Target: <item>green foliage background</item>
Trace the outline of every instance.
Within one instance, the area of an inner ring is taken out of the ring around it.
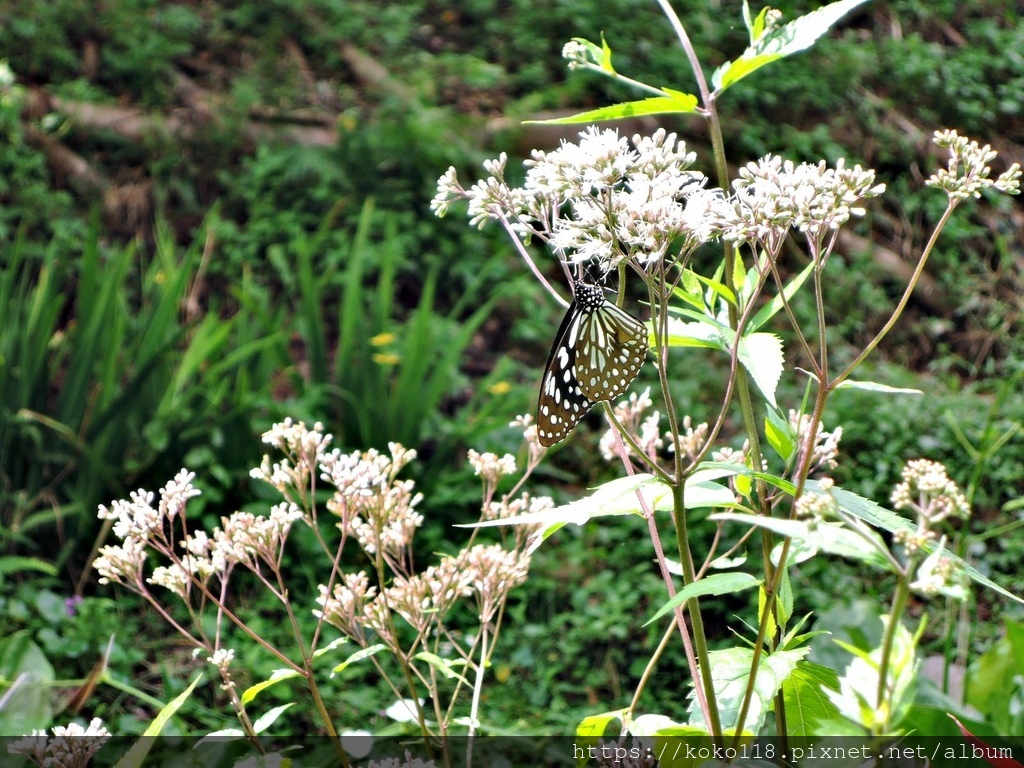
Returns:
[[[693,85],[666,21],[648,0],[469,0],[463,3],[302,0],[174,2],[155,0],[0,0],[0,50],[15,79],[0,91],[0,548],[0,629],[33,636],[64,680],[84,675],[116,629],[113,673],[164,701],[181,690],[191,659],[163,652],[165,627],[94,583],[87,555],[105,536],[92,511],[140,486],[155,490],[183,464],[199,473],[205,491],[194,508],[210,522],[254,498],[246,470],[259,460],[258,433],[284,415],[325,423],[345,448],[368,448],[399,438],[421,451],[416,478],[426,495],[425,553],[444,545],[452,523],[472,518],[478,485],[462,461],[465,449],[515,450],[506,422],[532,408],[539,366],[559,318],[496,230],[471,231],[457,215],[438,221],[427,209],[436,178],[452,163],[472,179],[481,158],[573,136],[521,127],[519,121],[554,111],[576,112],[636,96],[593,76],[567,72],[558,54],[568,38],[607,36],[620,72],[687,91]],[[920,183],[937,161],[928,142],[933,128],[952,127],[993,145],[1011,161],[1024,159],[1024,24],[1011,0],[971,3],[896,1],[871,4],[811,51],[764,70],[730,91],[723,105],[727,146],[737,164],[774,151],[796,160],[845,159],[877,168],[888,194],[858,228],[858,235],[906,260],[916,253],[944,203]],[[1018,520],[1024,455],[1020,434],[987,451],[1022,422],[1024,251],[1019,203],[1003,200],[966,209],[948,228],[929,267],[933,295],[915,303],[878,358],[876,378],[930,393],[920,401],[843,394],[825,422],[845,426],[840,483],[883,502],[905,459],[923,456],[943,461],[976,502],[971,555],[1011,590],[1024,592],[1019,535],[984,539],[985,532]],[[568,530],[540,554],[510,622],[500,675],[485,704],[485,719],[515,729],[567,729],[590,706],[627,697],[660,633],[636,630],[658,605],[659,584],[640,530]],[[899,274],[863,247],[849,247],[829,267],[836,349],[871,338],[902,288]],[[738,2],[678,9],[709,72],[746,45]],[[542,469],[537,491],[572,495],[609,473],[594,460],[597,435],[583,430]],[[841,567],[807,567],[797,590],[812,611],[842,595],[886,590]],[[723,371],[704,369],[677,385],[699,421],[715,401]],[[104,687],[95,705],[123,733],[141,730],[132,696]],[[354,708],[373,713],[387,706],[387,694],[355,674],[344,686]],[[705,133],[696,119],[664,121],[706,159]],[[223,727],[220,711],[196,708],[185,720],[196,729]],[[1013,610],[981,594],[976,610],[990,620]],[[999,630],[993,621],[981,624],[973,642],[983,648]],[[269,660],[245,658],[255,680],[269,673]],[[74,617],[59,608],[75,592],[87,597]],[[788,18],[815,5],[778,3]],[[674,656],[658,672],[667,676],[684,667]],[[135,134],[123,128],[129,117],[143,122]],[[721,603],[723,620],[743,606]]]

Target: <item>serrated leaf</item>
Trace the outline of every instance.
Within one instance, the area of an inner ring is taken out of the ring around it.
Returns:
[[[274,708],[256,720],[253,724],[254,731],[258,734],[263,732],[273,724],[284,711],[295,705],[295,702],[290,702]]]
[[[816,728],[819,723],[840,718],[839,711],[825,693],[825,689],[838,690],[839,685],[837,672],[827,667],[803,660],[797,664],[793,672],[784,682],[782,688],[786,711],[786,723],[788,735],[797,737],[818,735]]]
[[[665,114],[692,113],[698,104],[697,97],[687,94],[652,97],[645,99],[612,105],[560,118],[534,121],[523,121],[527,124],[555,125],[591,123],[639,116]]]
[[[868,0],[841,0],[816,10],[759,36],[744,52],[739,58],[718,68],[713,75],[712,82],[716,90],[723,90],[765,65],[779,59],[809,48],[846,14]]]
[[[241,701],[243,705],[251,702],[262,691],[284,680],[291,679],[304,676],[299,671],[283,668],[273,670],[269,678],[246,689],[241,696]]]
[[[382,651],[388,650],[386,645],[382,644],[375,644],[356,652],[351,655],[344,661],[332,669],[331,676],[341,672],[349,666],[362,660],[373,656]]]
[[[713,686],[718,704],[722,729],[735,729],[746,689],[753,658],[753,650],[748,648],[732,648],[713,652],[708,653]],[[753,694],[743,728],[743,733],[757,733],[764,721],[765,716],[772,706],[772,699],[800,661],[810,652],[810,647],[791,650],[778,651],[767,656],[762,656],[754,682]],[[704,724],[703,715],[695,697],[691,691],[689,712],[691,725]]]
[[[852,492],[835,487],[831,492],[843,511],[866,522],[870,525],[895,533],[899,531],[910,533],[914,532],[915,528],[910,521],[879,505]],[[946,558],[956,564],[972,580],[1020,603],[1024,603],[1024,599],[1003,588],[982,574],[975,568],[951,552],[947,552]],[[936,546],[935,542],[928,542],[923,547],[926,552],[931,553]],[[815,492],[819,490],[816,481],[808,481],[807,487]]]
[[[760,580],[745,572],[714,573],[687,585],[661,607],[651,619],[645,622],[645,626],[672,611],[678,606],[695,597],[710,595],[732,594],[761,584]]]
[[[923,395],[923,391],[916,389],[895,387],[875,382],[846,379],[834,387],[836,391],[844,389],[854,389],[874,392],[898,394]]]

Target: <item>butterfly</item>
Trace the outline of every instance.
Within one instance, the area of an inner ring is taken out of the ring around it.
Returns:
[[[574,298],[561,323],[548,357],[539,395],[537,422],[539,442],[545,447],[553,445],[565,438],[596,402],[610,400],[624,393],[643,365],[648,347],[648,335],[645,325],[607,300],[601,287],[580,281],[575,285]]]

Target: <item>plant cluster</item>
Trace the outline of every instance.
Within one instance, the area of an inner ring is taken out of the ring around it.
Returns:
[[[528,248],[537,240],[553,252],[576,299],[582,286],[613,283],[617,313],[650,311],[645,327],[657,386],[615,404],[590,392],[620,343],[605,306],[587,309],[599,318],[583,326],[575,302],[551,352],[547,372],[564,376],[547,394],[587,407],[600,402],[609,426],[599,446],[605,459],[620,464],[623,476],[562,507],[520,491],[546,457],[541,444],[553,435],[523,416],[513,424],[525,435],[525,469],[512,491],[498,495],[499,481],[517,473],[514,457],[470,451],[470,464],[484,485],[479,519],[466,547],[424,568],[413,556],[412,538],[423,522],[423,496],[401,474],[417,454],[393,442],[388,452],[332,450],[324,428],[286,420],[263,436],[285,459],[266,459],[252,474],[284,497],[266,515],[237,511],[208,532],[186,513],[196,475],[184,469],[156,495],[140,491],[99,511],[121,543],[103,548],[95,564],[102,577],[142,597],[215,668],[241,726],[222,735],[247,739],[262,752],[259,738],[290,705],[251,715],[258,694],[288,679],[300,683],[346,766],[345,719],[323,697],[323,665],[347,643],[358,649],[330,669],[334,675],[367,663],[395,697],[390,715],[424,738],[494,732],[479,716],[482,693],[511,589],[525,581],[532,552],[562,527],[632,514],[644,522],[667,597],[650,622],[666,620],[661,644],[651,654],[628,703],[579,719],[577,734],[585,740],[640,738],[653,751],[679,738],[736,749],[745,739],[766,734],[781,740],[843,732],[881,739],[911,732],[969,732],[959,723],[939,722],[920,700],[918,646],[926,621],[913,632],[905,624],[912,599],[967,603],[971,580],[1018,600],[966,562],[957,526],[968,519],[977,476],[964,492],[938,461],[908,460],[887,509],[836,482],[843,425],[825,428],[826,408],[843,389],[902,399],[922,393],[853,377],[903,315],[944,228],[958,206],[987,192],[1018,193],[1020,166],[994,173],[992,149],[949,130],[934,132],[935,144],[951,158],[925,184],[942,193],[945,207],[917,256],[911,278],[881,327],[855,353],[836,355],[825,278],[840,257],[840,233],[886,190],[874,171],[844,159],[797,162],[771,153],[744,165],[730,180],[718,106],[724,93],[763,67],[810,46],[863,0],[842,0],[785,24],[773,8],[753,17],[744,5],[749,46],[706,81],[690,37],[667,2],[660,1],[697,80],[698,94],[652,86],[618,73],[609,46],[576,38],[563,49],[570,66],[643,91],[647,97],[561,120],[568,125],[636,115],[685,114],[703,119],[714,151],[713,168],[701,172],[688,145],[666,130],[631,137],[592,127],[555,150],[534,152],[517,184],[505,155],[485,163],[486,178],[466,187],[453,168],[441,178],[433,207],[440,215],[465,200],[474,226],[497,220],[539,283],[560,303],[567,304]],[[894,588],[885,608],[872,608],[882,633],[872,646],[840,645],[850,655],[831,668],[812,660],[810,641],[827,630],[794,610],[800,564],[840,557],[886,575]],[[667,646],[677,637],[686,655],[691,690],[684,710],[645,712],[645,697]],[[717,413],[704,422],[685,412],[672,387],[701,354],[722,372],[723,394]],[[288,649],[267,641],[229,599],[241,576],[261,585],[278,605],[294,645]],[[757,593],[756,610],[733,647],[712,648],[706,625],[706,597]],[[298,601],[284,562],[297,523],[307,527],[323,567],[314,600]],[[396,365],[382,311],[372,337],[359,341],[348,295],[339,322],[342,350],[359,348],[376,365]],[[234,638],[246,638],[282,664],[268,679],[239,692]],[[306,337],[319,381],[330,380],[324,331],[310,321]],[[297,284],[308,307],[318,294],[308,244],[299,253]],[[788,388],[783,340],[768,328],[779,321],[787,324],[801,365]],[[348,371],[337,362],[336,374],[367,392],[384,389],[367,371]],[[976,733],[986,727],[949,696],[943,703]],[[628,282],[641,282],[647,310],[626,306]],[[345,282],[358,297],[362,267],[353,259]],[[475,542],[483,527],[501,532],[502,545]],[[704,271],[697,257],[720,248],[721,262]],[[422,357],[408,376],[434,384]],[[304,633],[301,612],[316,617],[313,633]],[[990,434],[979,457],[1006,440]],[[442,742],[437,758],[451,764],[450,743]],[[415,333],[405,355],[423,355]],[[794,244],[807,262],[793,265],[789,255]],[[992,721],[1005,725],[1012,717],[989,710]],[[742,434],[728,434],[734,417]],[[387,281],[378,300],[387,307]]]

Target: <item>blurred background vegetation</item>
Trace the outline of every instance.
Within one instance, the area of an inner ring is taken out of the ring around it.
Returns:
[[[458,214],[436,220],[428,206],[438,176],[451,164],[472,180],[483,157],[552,147],[576,131],[521,126],[526,119],[576,112],[636,96],[596,76],[566,71],[559,52],[569,38],[607,36],[621,73],[685,91],[694,85],[667,23],[652,0],[347,0],[0,0],[0,136],[0,636],[21,632],[40,648],[56,686],[84,676],[115,633],[111,672],[135,688],[99,687],[87,707],[116,733],[138,733],[154,709],[138,692],[166,700],[181,690],[193,665],[189,649],[167,645],[166,627],[132,600],[97,585],[87,563],[105,537],[94,510],[136,488],[157,489],[183,465],[197,472],[204,492],[192,508],[209,526],[238,507],[267,505],[246,472],[260,460],[259,433],[284,416],[323,422],[343,449],[382,447],[394,439],[421,452],[414,476],[425,495],[424,554],[435,551],[477,511],[479,484],[464,463],[465,449],[516,451],[510,419],[533,408],[541,364],[559,318],[497,229],[471,230]],[[841,158],[875,168],[889,191],[845,237],[828,270],[836,356],[871,338],[887,316],[946,200],[921,184],[939,162],[930,133],[948,126],[994,146],[1007,163],[1024,159],[1024,22],[1014,1],[890,0],[856,11],[813,50],[770,67],[731,90],[721,105],[730,160],[738,165],[772,151],[798,161]],[[1024,538],[1014,534],[1024,473],[1023,209],[1015,199],[965,205],[947,228],[907,314],[871,361],[873,378],[930,393],[914,401],[840,392],[825,424],[845,428],[838,482],[883,504],[906,458],[942,460],[974,499],[975,517],[961,535],[979,569],[1017,593],[1024,593]],[[642,524],[625,521],[561,532],[541,553],[511,612],[481,719],[512,730],[568,730],[582,714],[628,697],[661,631],[641,628],[662,594]],[[599,420],[595,417],[543,465],[531,490],[567,498],[614,472],[596,460]],[[676,3],[708,72],[741,51],[747,41],[738,2]],[[796,571],[800,610],[832,607],[837,594],[872,597],[889,589],[841,563],[824,569],[809,563]],[[331,683],[370,730],[385,728],[388,693],[356,671]],[[724,369],[691,367],[676,392],[699,421],[717,400]],[[1018,610],[987,592],[976,595],[974,650],[987,648]],[[706,160],[711,154],[699,119],[662,119]],[[199,730],[229,726],[224,710],[196,706],[181,725]],[[723,641],[743,603],[712,604]],[[670,707],[678,689],[654,687],[647,708]],[[275,665],[254,651],[244,658],[255,681]],[[657,675],[668,680],[685,668],[680,651],[664,660]],[[814,2],[778,2],[787,19],[816,7]],[[944,618],[935,616],[925,642],[938,651]],[[7,656],[0,673],[10,681],[22,662]],[[638,120],[621,130],[651,132],[658,123]],[[301,551],[294,554],[296,578],[317,581],[301,567]],[[789,273],[807,263],[794,244]]]

